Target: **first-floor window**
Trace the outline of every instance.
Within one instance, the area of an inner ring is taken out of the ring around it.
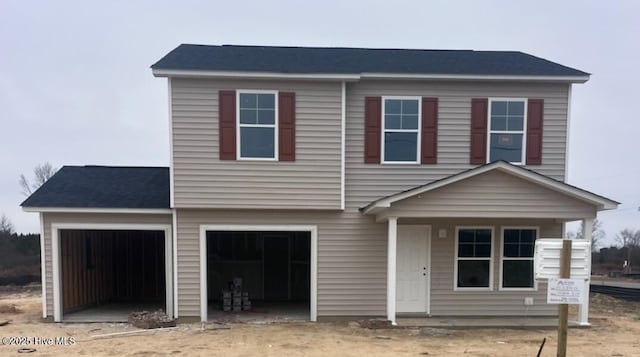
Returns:
[[[417,163],[418,159],[420,116],[420,112],[419,99],[413,98],[400,98],[396,99],[385,98],[383,107],[384,109],[384,118],[383,143],[384,147],[383,158],[383,162],[396,162]]]
[[[537,235],[537,229],[533,228],[522,229],[506,228],[503,231],[502,281],[502,288],[534,288],[533,258],[535,242]]]
[[[492,241],[492,229],[488,228],[459,228],[457,234],[457,251],[456,262],[457,266],[456,283],[456,288],[482,288],[491,289],[491,283]]]
[[[525,133],[525,100],[516,99],[510,100],[493,99],[490,101],[489,118],[489,162],[503,160],[508,162],[520,164],[524,163],[525,150],[523,145]]]
[[[277,96],[276,92],[259,92],[238,92],[239,105],[238,116],[240,158],[259,159],[275,159],[276,155],[277,140],[276,131],[277,105]]]

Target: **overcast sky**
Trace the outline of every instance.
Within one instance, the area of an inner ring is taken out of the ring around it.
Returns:
[[[619,230],[626,227],[640,229],[639,155],[640,125],[639,107],[640,59],[640,1],[363,1],[221,1],[0,1],[0,214],[4,212],[13,222],[18,232],[38,232],[38,214],[22,212],[18,205],[25,197],[21,195],[17,179],[22,172],[31,177],[34,166],[47,160],[57,167],[64,165],[169,165],[166,80],[152,77],[149,66],[180,43],[379,47],[441,49],[520,50],[594,74],[588,83],[574,86],[573,96],[568,182],[622,202],[619,210],[600,213],[610,243]]]

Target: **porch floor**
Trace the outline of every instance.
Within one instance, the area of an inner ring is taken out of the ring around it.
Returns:
[[[462,329],[469,328],[535,328],[550,329],[558,327],[558,317],[460,317],[397,317],[396,322],[399,327],[423,327],[446,328]],[[587,327],[589,326],[580,325],[576,322],[569,321],[569,327]]]
[[[220,304],[215,302],[209,302],[208,315],[208,321],[229,322],[258,322],[262,323],[283,322],[292,322],[309,321],[310,317],[310,304],[307,302],[268,302],[252,301],[252,307],[250,310],[237,312],[225,312],[220,309]]]
[[[155,303],[109,303],[103,305],[91,307],[73,312],[63,314],[63,321],[66,322],[127,322],[128,314],[132,312],[141,311],[156,311],[160,309],[164,310],[164,305]]]

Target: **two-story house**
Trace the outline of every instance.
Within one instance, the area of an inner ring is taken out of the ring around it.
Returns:
[[[557,314],[556,306],[546,304],[546,286],[532,275],[534,242],[540,238],[562,238],[565,222],[583,220],[587,240],[598,211],[616,208],[617,202],[565,183],[572,85],[588,81],[587,73],[520,52],[483,51],[180,45],[152,66],[153,75],[167,80],[171,153],[170,167],[65,167],[22,204],[26,211],[40,212],[42,245],[43,317],[60,321],[107,316],[109,312],[141,306],[161,306],[181,320],[207,320],[221,312],[220,298],[233,278],[239,277],[255,308],[273,311],[295,310],[310,321],[347,316],[383,316],[394,322],[401,316],[549,316]],[[588,302],[581,306],[580,323],[588,323]]]

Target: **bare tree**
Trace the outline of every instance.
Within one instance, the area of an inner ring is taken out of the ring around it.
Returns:
[[[2,214],[2,216],[0,216],[0,233],[7,234],[13,234],[14,232],[14,226],[5,214]]]
[[[24,174],[20,175],[19,183],[22,190],[22,195],[29,196],[41,186],[56,173],[57,169],[52,166],[49,162],[45,162],[45,163],[38,165],[34,168],[34,180],[31,184],[27,179]]]
[[[596,251],[599,246],[602,242],[606,236],[605,232],[602,228],[602,221],[598,220],[599,219],[594,219],[592,227],[591,232],[592,251]],[[573,232],[567,232],[565,236],[569,239],[583,239],[584,237],[583,233],[584,229],[584,222],[581,222],[579,227],[577,231]]]
[[[616,235],[616,241],[620,244],[622,248],[627,248],[627,253],[628,253],[626,265],[624,268],[625,272],[630,273],[632,272],[631,263],[631,252],[632,248],[640,246],[640,231],[635,230],[627,228],[625,228]]]

